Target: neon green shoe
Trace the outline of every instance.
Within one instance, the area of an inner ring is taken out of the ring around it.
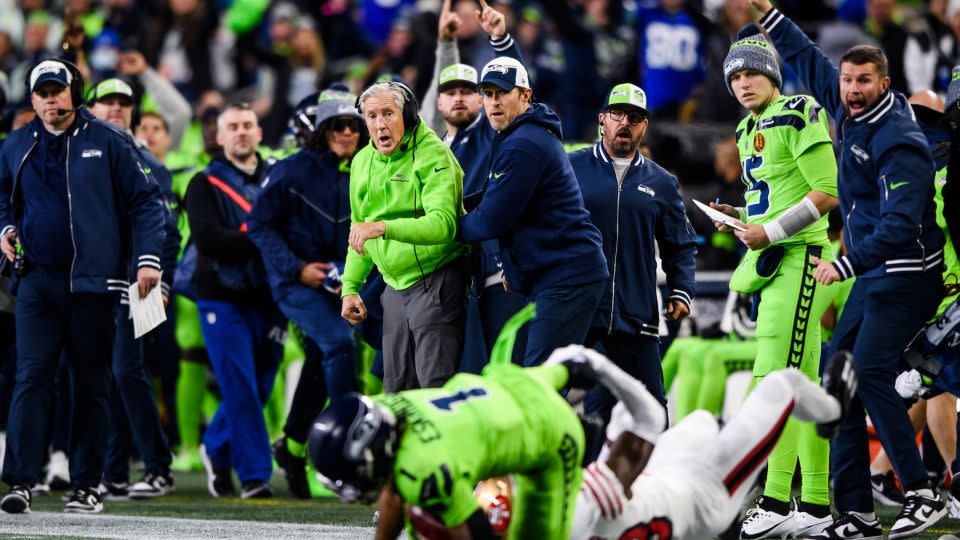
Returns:
[[[182,451],[175,456],[171,464],[171,470],[181,472],[189,472],[194,471],[198,472],[203,470],[203,465],[197,449]]]

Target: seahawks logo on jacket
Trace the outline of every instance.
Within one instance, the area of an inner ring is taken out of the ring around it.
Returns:
[[[864,150],[855,144],[850,147],[851,154],[852,152],[859,163],[863,163],[870,159],[870,155]]]

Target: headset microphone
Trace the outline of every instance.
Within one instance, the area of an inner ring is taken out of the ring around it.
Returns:
[[[78,110],[82,108],[84,104],[81,104],[76,107],[68,109],[62,108],[55,109],[58,116],[65,116],[70,113]]]

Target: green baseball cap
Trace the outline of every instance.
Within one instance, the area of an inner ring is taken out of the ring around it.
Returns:
[[[134,100],[134,93],[132,88],[129,84],[118,78],[110,78],[102,81],[94,87],[89,96],[89,101],[93,103],[110,95],[119,95],[124,97],[132,104]]]
[[[466,64],[457,63],[445,67],[440,73],[438,90],[441,92],[453,86],[467,86],[476,89],[478,82],[478,74],[475,68]]]
[[[636,108],[640,110],[645,114],[648,114],[646,94],[642,89],[635,85],[630,83],[623,83],[617,85],[611,89],[603,108],[604,110],[620,106],[627,106]]]

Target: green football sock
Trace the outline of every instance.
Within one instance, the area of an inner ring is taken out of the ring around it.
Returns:
[[[291,455],[302,458],[306,457],[306,447],[305,443],[300,443],[287,436],[286,439],[286,446]]]
[[[820,437],[816,433],[815,424],[807,422],[798,422],[800,426],[799,439],[799,455],[802,477],[801,501],[812,504],[823,505],[829,505],[829,441]]]
[[[181,452],[198,449],[200,441],[200,430],[202,419],[202,404],[206,390],[206,365],[183,360],[179,364],[179,374],[177,382],[176,395],[177,425],[181,442]]]

